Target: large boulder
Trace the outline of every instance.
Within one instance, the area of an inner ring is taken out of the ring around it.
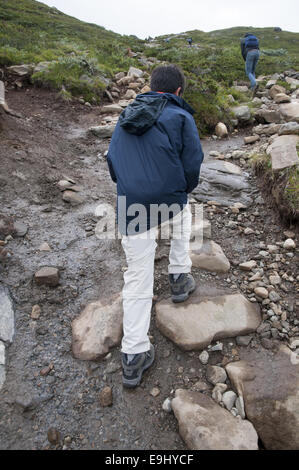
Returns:
[[[287,122],[289,123],[282,124],[280,127],[278,134],[281,135],[294,135],[299,134],[299,123],[295,122]]]
[[[24,64],[22,65],[16,65],[8,67],[7,68],[8,71],[13,74],[23,78],[29,76],[33,73],[34,66],[31,64]]]
[[[274,99],[276,95],[282,93],[286,93],[286,89],[283,87],[279,85],[276,85],[272,86],[269,92],[270,97],[273,99]]]
[[[129,77],[136,78],[134,77],[139,78],[143,76],[143,71],[139,69],[132,66],[129,69],[127,76]]]
[[[235,118],[237,118],[239,122],[244,124],[249,122],[251,118],[251,114],[249,106],[243,105],[241,106],[240,106],[232,108],[232,112]]]
[[[156,313],[156,320],[157,326],[162,333],[184,350],[202,350],[212,342],[218,339],[243,335],[254,332],[258,327],[261,321],[259,307],[250,302],[242,294],[234,294],[210,296],[201,295],[201,285],[184,304],[175,304],[169,299],[158,302],[155,307]]]
[[[179,425],[179,433],[189,449],[194,450],[258,450],[258,436],[253,426],[249,421],[237,419],[228,411],[221,407],[210,397],[202,393],[183,390],[176,390],[175,397],[172,401],[172,408]]]
[[[265,108],[261,108],[255,112],[254,116],[257,121],[262,123],[266,122],[267,123],[280,123],[282,119],[281,113],[277,110],[274,110]]]
[[[273,123],[271,124],[260,124],[257,126],[253,127],[253,131],[255,134],[262,135],[262,134],[267,135],[273,135],[278,133],[279,132],[282,125],[281,124],[277,124]]]
[[[291,97],[287,95],[284,93],[277,93],[274,99],[277,104],[283,103],[287,103],[291,102]]]
[[[296,147],[299,141],[299,136],[293,135],[283,135],[275,138],[272,143],[267,149],[267,153],[271,155],[272,167],[273,171],[279,171],[286,168],[299,164],[299,159]]]
[[[291,103],[281,104],[280,106],[280,110],[285,120],[288,121],[299,122],[299,101],[297,98],[295,101],[294,99]]]
[[[243,396],[247,417],[252,423],[257,431],[260,438],[267,450],[297,450],[299,445],[299,361],[295,352],[291,351],[287,346],[281,345],[275,355],[271,354],[252,351],[247,361],[232,362],[225,367],[230,379],[240,396]]]
[[[108,299],[102,301],[98,301],[88,304],[79,317],[72,322],[72,332],[73,338],[72,345],[73,355],[77,358],[83,360],[96,360],[106,355],[110,349],[120,343],[122,334],[122,320],[123,316],[122,303],[122,295],[116,295]]]
[[[232,206],[235,202],[240,202],[247,206],[252,203],[252,198],[251,196],[253,189],[248,179],[248,174],[239,169],[241,168],[229,162],[217,160],[211,162],[203,163],[201,167],[200,180],[199,184],[193,192],[195,200],[203,202],[214,200],[225,206]]]

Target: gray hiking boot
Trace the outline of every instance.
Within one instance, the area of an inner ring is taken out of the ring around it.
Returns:
[[[128,363],[128,355],[124,353],[121,354],[122,363],[123,371],[123,385],[129,388],[133,388],[139,385],[141,381],[143,372],[151,366],[153,362],[155,357],[155,352],[152,343],[150,346],[150,350],[139,354],[135,354],[132,360]]]
[[[195,280],[191,274],[181,273],[179,277],[175,280],[174,276],[178,276],[171,274],[169,276],[170,288],[171,286],[172,301],[175,303],[183,302],[188,299],[191,293],[195,291],[196,285]]]

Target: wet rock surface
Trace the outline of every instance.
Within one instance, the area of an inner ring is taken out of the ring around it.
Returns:
[[[258,327],[261,320],[258,308],[252,304],[240,294],[218,296],[205,298],[203,289],[198,288],[191,298],[186,301],[183,305],[175,305],[169,300],[158,302],[155,307],[156,311],[156,319],[158,328],[164,334],[184,350],[204,349],[208,345],[214,340],[229,337],[233,337],[255,331]]]

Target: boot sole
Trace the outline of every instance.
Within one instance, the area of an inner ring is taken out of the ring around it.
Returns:
[[[153,351],[153,356],[150,362],[150,363],[147,364],[141,369],[139,374],[137,378],[130,380],[131,379],[126,379],[123,375],[122,383],[123,381],[123,386],[127,388],[133,388],[137,387],[140,383],[141,382],[143,373],[153,364],[155,358],[155,354]]]

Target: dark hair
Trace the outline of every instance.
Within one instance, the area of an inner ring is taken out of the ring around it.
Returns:
[[[182,71],[178,66],[174,65],[162,65],[154,69],[151,76],[151,91],[159,91],[163,92],[174,93],[181,86],[181,95],[185,88],[185,79],[184,75]]]

